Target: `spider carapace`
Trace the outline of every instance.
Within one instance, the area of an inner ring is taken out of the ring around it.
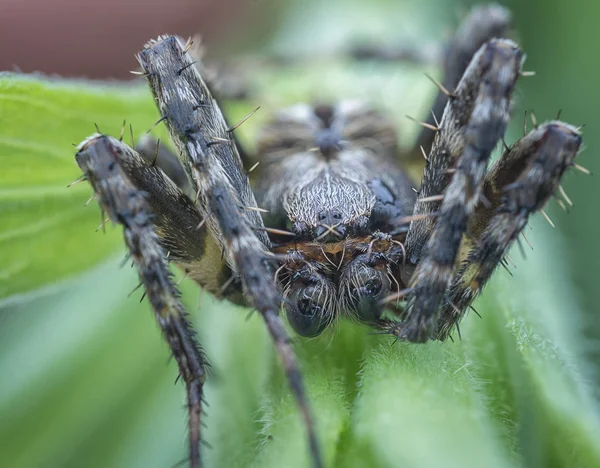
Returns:
[[[442,81],[432,114],[412,151],[399,151],[392,122],[362,102],[345,101],[335,104],[298,105],[282,111],[260,132],[256,158],[262,164],[248,177],[246,170],[252,163],[245,152],[240,153],[233,133],[237,125],[229,126],[203,77],[205,69],[198,57],[193,57],[192,42],[165,35],[149,42],[137,55],[175,149],[175,154],[145,138],[134,150],[118,139],[96,133],[79,145],[76,160],[92,186],[103,211],[124,228],[125,241],[160,326],[186,384],[189,414],[189,460],[192,467],[200,466],[201,404],[207,364],[181,302],[167,264],[172,261],[203,287],[219,297],[252,306],[264,318],[306,425],[313,465],[323,466],[313,421],[294,354],[279,313],[282,308],[293,329],[302,336],[316,336],[339,317],[350,316],[400,340],[419,342],[448,337],[524,228],[530,215],[542,208],[557,191],[564,172],[573,165],[582,141],[577,128],[556,120],[537,125],[509,147],[504,141],[514,87],[522,72],[523,54],[515,42],[504,38],[509,26],[509,13],[499,6],[483,6],[471,11],[444,52]],[[503,155],[488,169],[490,154],[502,141]],[[420,185],[406,174],[418,168],[423,174]]]

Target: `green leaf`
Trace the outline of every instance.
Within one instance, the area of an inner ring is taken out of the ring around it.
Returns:
[[[100,85],[91,86],[82,82],[43,81],[40,77],[0,74],[0,115],[1,120],[0,151],[2,167],[0,175],[0,256],[3,260],[0,269],[0,298],[30,290],[78,273],[96,264],[108,254],[122,248],[120,235],[109,228],[106,236],[101,233],[93,234],[102,221],[97,205],[83,206],[92,193],[88,184],[77,184],[67,190],[67,186],[82,175],[74,161],[75,145],[94,132],[94,122],[105,132],[119,135],[124,117],[132,124],[137,136],[156,120],[156,110],[146,90],[136,87]]]

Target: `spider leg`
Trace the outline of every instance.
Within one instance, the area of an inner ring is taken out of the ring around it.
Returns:
[[[451,280],[461,240],[467,229],[467,221],[482,198],[482,184],[490,154],[505,131],[509,118],[512,93],[521,69],[522,53],[513,41],[500,39],[491,41],[483,45],[475,55],[446,108],[430,154],[421,189],[415,206],[414,215],[424,215],[424,219],[416,219],[411,222],[406,240],[407,257],[410,263],[418,265],[408,284],[412,289],[408,304],[408,319],[389,332],[409,341],[425,341],[430,337],[437,312]],[[443,194],[442,202],[434,197]]]
[[[491,4],[475,7],[461,23],[443,56],[443,76],[441,82],[436,82],[439,90],[431,109],[425,116],[424,124],[413,149],[406,154],[401,156],[403,162],[412,173],[421,174],[426,162],[422,153],[429,154],[436,134],[430,128],[436,127],[448,101],[452,96],[472,57],[483,44],[492,39],[506,37],[510,29],[511,17],[510,12],[502,6]]]
[[[158,106],[181,161],[197,193],[197,209],[207,217],[207,225],[217,243],[221,245],[225,261],[240,278],[245,294],[264,319],[282,363],[293,394],[299,406],[307,431],[314,467],[323,467],[312,417],[297,361],[281,320],[278,315],[282,297],[274,281],[274,273],[270,264],[270,242],[259,214],[250,208],[256,207],[256,202],[236,148],[221,112],[197,70],[193,67],[185,46],[175,37],[162,37],[147,44],[137,57],[146,75]]]
[[[347,52],[350,57],[357,61],[370,61],[400,63],[411,63],[425,65],[434,65],[438,63],[441,52],[438,47],[434,46],[430,47],[417,47],[411,44],[401,44],[392,46],[375,44],[359,44],[350,47]]]
[[[454,277],[437,323],[436,335],[440,339],[445,339],[479,293],[526,225],[530,215],[543,208],[549,198],[557,192],[563,174],[573,163],[583,140],[576,128],[558,121],[551,121],[536,128],[509,148],[487,174],[484,183],[484,194],[491,204],[490,208],[479,206],[469,224],[473,226],[472,230],[477,240],[470,245],[466,259]]]
[[[207,363],[189,321],[168,267],[167,257],[162,246],[147,193],[139,189],[128,176],[125,168],[131,161],[144,164],[142,158],[118,140],[102,135],[94,135],[86,140],[79,146],[76,160],[91,184],[102,208],[112,221],[123,225],[125,241],[155,314],[157,321],[179,367],[179,372],[186,384],[189,419],[189,435],[190,459],[194,468],[200,465],[199,445],[202,411],[201,406]],[[163,177],[165,183],[163,187],[168,193],[166,200],[176,203],[177,188],[154,167],[158,175],[157,182]],[[192,219],[194,211],[181,210],[179,221]]]

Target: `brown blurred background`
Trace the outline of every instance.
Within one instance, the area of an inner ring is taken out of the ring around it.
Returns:
[[[252,31],[259,32],[263,30],[261,18],[265,2],[237,0],[97,0],[0,0],[0,70],[40,71],[44,73],[93,78],[129,78],[128,71],[137,67],[132,51],[139,49],[149,38],[166,33],[174,33],[186,36],[202,31],[203,39],[210,45],[235,42],[239,30],[245,25],[252,25]],[[251,31],[245,34],[245,40],[253,38]]]

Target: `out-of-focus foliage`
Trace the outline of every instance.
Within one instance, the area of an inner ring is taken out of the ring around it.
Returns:
[[[72,145],[94,132],[93,121],[105,132],[119,135],[123,118],[132,124],[137,137],[158,118],[146,87],[51,81],[38,77],[0,76],[0,298],[0,429],[0,467],[170,467],[186,456],[183,388],[173,384],[176,374],[146,302],[138,303],[141,291],[127,297],[136,284],[135,271],[118,267],[124,253],[119,229],[108,226],[106,234],[94,231],[101,221],[95,200],[86,208],[82,207],[91,192],[87,184],[65,187],[79,176]],[[581,239],[581,251],[558,238],[545,223],[534,222],[528,237],[535,248],[523,262],[517,250],[512,256],[517,265],[513,278],[501,269],[477,306],[484,320],[470,315],[462,327],[463,342],[420,345],[395,344],[352,323],[342,323],[334,332],[309,341],[297,339],[297,347],[329,467],[481,467],[591,467],[600,466],[600,420],[589,379],[594,367],[585,338],[595,307],[580,308],[565,266],[570,264],[577,279],[577,258],[589,258],[598,265],[599,250],[590,244],[596,224],[583,231],[594,204],[585,200],[598,192],[593,180],[573,175],[565,186],[577,204],[571,216],[557,221],[571,238]],[[198,303],[195,285],[183,281],[184,297],[213,367],[207,390],[208,409],[206,439],[213,448],[204,450],[208,466],[247,467],[308,467],[303,428],[259,316],[216,301],[203,294]],[[242,139],[249,144],[262,121],[279,106],[310,98],[359,97],[371,99],[396,116],[405,144],[415,134],[402,115],[422,115],[432,90],[420,71],[406,65],[338,64],[322,63],[313,67],[295,66],[282,70],[264,70],[253,76],[261,111],[242,127]],[[593,60],[577,50],[577,61],[570,54],[587,29],[546,27],[544,21],[562,13],[568,25],[580,16],[555,4],[558,14],[541,8],[535,18],[517,4],[517,23],[529,55],[528,66],[539,74],[520,84],[516,115],[525,107],[535,107],[539,120],[552,116],[555,107],[563,107],[567,121],[594,124],[592,99],[577,101],[585,92],[592,93]],[[431,1],[414,7],[381,0],[375,4],[325,2],[305,13],[293,12],[284,20],[279,43],[290,46],[298,36],[315,37],[330,24],[333,41],[359,19],[363,33],[403,30],[420,39],[430,23],[432,39],[441,39],[442,10],[433,11]],[[234,122],[254,107],[254,103],[231,103],[227,108]],[[382,11],[404,18],[395,22],[380,20]],[[586,145],[594,148],[594,134],[585,134]]]
[[[575,296],[585,312],[582,325],[583,334],[581,340],[593,369],[593,376],[596,389],[600,389],[600,291],[598,284],[600,265],[600,223],[598,215],[598,201],[600,197],[600,183],[596,177],[600,172],[600,159],[597,152],[600,147],[600,121],[596,104],[600,101],[600,94],[595,77],[600,73],[600,58],[594,45],[597,41],[600,3],[586,0],[576,0],[565,2],[558,0],[535,0],[529,1],[511,0],[504,3],[514,12],[516,30],[527,54],[527,68],[536,71],[537,75],[532,80],[523,80],[520,85],[521,99],[516,111],[520,116],[525,108],[534,109],[539,121],[553,118],[562,108],[562,118],[578,125],[584,125],[584,149],[579,162],[595,175],[587,180],[575,175],[568,176],[563,186],[576,205],[570,213],[565,213],[553,203],[548,211],[567,241],[561,247],[560,254],[564,258],[569,283],[575,286]]]

